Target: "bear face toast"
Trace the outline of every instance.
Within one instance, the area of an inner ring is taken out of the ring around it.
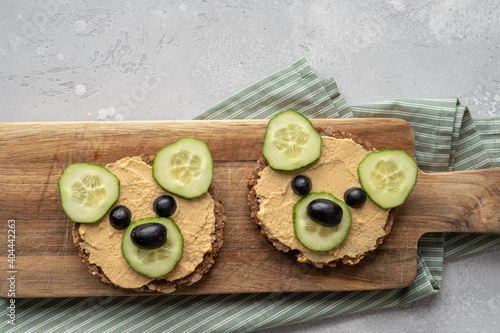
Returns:
[[[334,266],[339,262],[352,265],[357,264],[364,256],[378,247],[391,229],[395,214],[395,209],[382,209],[368,199],[361,208],[349,208],[352,218],[352,224],[343,242],[329,251],[317,251],[311,250],[302,245],[295,235],[293,228],[293,206],[300,200],[301,195],[294,193],[291,187],[292,179],[298,175],[304,175],[311,179],[311,192],[318,192],[331,193],[337,198],[343,198],[345,191],[351,188],[360,186],[356,171],[357,165],[372,149],[370,144],[349,133],[321,128],[315,128],[322,137],[322,155],[318,160],[307,167],[292,171],[282,172],[276,171],[269,167],[264,156],[259,160],[253,171],[249,184],[249,202],[252,218],[259,226],[262,233],[279,251],[295,253],[298,262],[312,264],[318,267],[329,266]],[[271,207],[280,207],[279,212]]]
[[[118,199],[104,216],[95,223],[73,222],[73,240],[83,261],[87,266],[91,274],[99,276],[103,282],[111,283],[117,287],[139,291],[157,291],[169,294],[181,286],[190,285],[200,280],[211,268],[221,247],[225,220],[224,210],[212,185],[204,193],[188,199],[165,190],[154,179],[152,165],[154,155],[131,156],[106,165],[106,169],[118,178],[120,190]],[[130,223],[125,229],[116,224],[116,216],[111,216],[117,207],[122,210],[128,210]],[[164,211],[156,206],[159,198],[166,196],[172,199],[175,206],[167,215],[163,217]],[[151,230],[165,230],[165,235],[147,234]],[[140,243],[141,231],[147,245]],[[162,242],[144,249],[156,241]]]
[[[412,157],[402,150],[389,150],[377,151],[367,142],[352,134],[325,128],[315,128],[308,119],[293,111],[283,111],[270,120],[264,137],[263,154],[254,168],[248,184],[251,215],[263,234],[278,250],[295,253],[299,262],[312,264],[320,268],[324,266],[334,266],[339,262],[351,265],[357,264],[365,256],[376,249],[391,230],[396,207],[403,204],[416,182],[418,167]]]

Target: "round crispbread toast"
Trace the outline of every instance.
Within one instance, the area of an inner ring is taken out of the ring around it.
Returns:
[[[260,209],[260,203],[255,188],[260,178],[259,173],[268,166],[266,159],[262,155],[253,170],[248,184],[249,194],[249,205],[251,213],[251,217],[258,226],[261,232],[273,245],[277,249],[286,253],[293,253],[298,258],[302,257],[302,252],[297,249],[292,249],[281,242],[268,231],[258,218],[258,213]],[[343,264],[354,265],[360,262],[360,260],[370,252],[374,251],[383,241],[392,228],[396,211],[393,207],[389,212],[386,223],[383,229],[386,234],[376,239],[374,247],[366,252],[357,254],[356,256],[347,256],[328,262],[317,262],[301,258],[300,262],[313,265],[319,268],[326,266],[335,267],[337,263],[342,262]],[[323,136],[327,136],[339,139],[350,139],[363,147],[363,149],[370,152],[375,150],[370,143],[348,132],[340,131],[329,128],[316,127],[316,131]]]
[[[164,293],[171,293],[183,286],[189,286],[200,280],[210,269],[214,264],[214,260],[223,244],[223,235],[226,218],[223,206],[217,196],[216,191],[212,185],[211,185],[208,191],[214,201],[214,206],[215,226],[214,231],[211,236],[212,238],[212,249],[203,256],[203,260],[194,270],[191,274],[182,278],[173,281],[169,281],[159,278],[154,280],[139,288],[132,289],[138,292],[152,292],[156,291]],[[74,222],[72,230],[73,241],[79,252],[80,256],[91,274],[99,277],[103,282],[113,284],[104,273],[100,267],[89,262],[89,254],[79,245],[84,241],[81,237],[79,231],[80,223]],[[140,155],[142,161],[151,166],[154,155]]]

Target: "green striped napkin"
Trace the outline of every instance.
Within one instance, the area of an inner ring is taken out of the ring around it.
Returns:
[[[500,245],[500,237],[457,234],[428,234],[419,241],[417,278],[411,286],[401,289],[347,292],[286,293],[185,296],[162,295],[158,296],[108,297],[54,299],[23,299],[16,302],[16,324],[13,328],[7,323],[6,308],[8,300],[2,300],[2,320],[0,324],[0,331],[25,332],[132,332],[137,331],[160,332],[235,332],[250,331],[372,309],[398,306],[438,292],[441,286],[443,258],[449,258],[491,248]],[[500,118],[472,119],[468,110],[455,98],[443,98],[394,101],[349,107],[344,100],[333,79],[320,80],[305,60],[301,59],[289,67],[267,77],[201,114],[195,119],[222,119],[269,118],[281,111],[292,109],[300,112],[309,117],[331,118],[336,117],[392,117],[408,120],[415,130],[417,162],[422,171],[431,172],[500,167]]]

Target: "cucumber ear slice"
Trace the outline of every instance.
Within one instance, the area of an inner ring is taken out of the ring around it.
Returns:
[[[290,110],[279,113],[270,120],[267,127],[264,139],[263,150],[263,154],[266,159],[269,166],[276,170],[295,170],[306,166],[317,160],[321,156],[322,140],[321,135],[316,131],[314,127],[308,119],[299,113]]]
[[[207,192],[213,177],[213,158],[206,144],[201,140],[189,137],[184,137],[170,144],[158,151],[153,161],[152,170],[154,179],[166,191],[188,199],[197,197]]]
[[[76,163],[68,166],[63,172],[58,183],[62,207],[65,212],[72,221],[80,223],[94,223],[101,219],[109,210],[119,198],[120,185],[119,180],[115,175],[105,168],[99,165],[87,163]]]
[[[383,209],[387,209],[399,206],[403,204],[417,182],[418,167],[415,161],[409,154],[402,150],[384,150],[377,152],[371,152],[362,160],[358,166],[358,174],[361,185],[368,196],[373,202]]]

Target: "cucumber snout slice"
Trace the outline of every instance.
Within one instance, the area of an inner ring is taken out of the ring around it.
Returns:
[[[293,212],[293,224],[295,236],[302,245],[308,249],[314,251],[327,251],[336,247],[342,243],[346,237],[351,226],[352,220],[349,208],[344,202],[329,193],[320,192],[311,193],[303,197],[294,205]],[[308,207],[311,202],[323,199],[332,201],[342,208],[342,213],[340,223],[333,227],[329,227],[323,226],[313,221],[307,214]]]
[[[107,169],[99,165],[87,163],[76,163],[68,166],[63,172],[58,183],[62,207],[65,212],[72,221],[80,223],[92,223],[97,221],[104,216],[118,199],[120,183],[117,177]]]
[[[264,139],[263,154],[267,161],[270,167],[276,170],[294,170],[309,165],[318,159],[321,155],[322,141],[321,136],[315,129],[309,120],[297,112],[289,110],[280,113],[272,118],[268,124]]]
[[[158,184],[168,192],[172,193],[185,198],[192,198],[200,196],[207,191],[212,181],[213,175],[213,161],[212,156],[206,144],[202,141],[198,139],[188,137],[184,137],[168,145],[160,150],[156,155],[153,161],[153,176]]]
[[[123,235],[122,244],[122,252],[123,256],[129,265],[137,272],[152,278],[160,277],[170,272],[175,266],[182,255],[183,251],[183,244],[184,240],[181,231],[175,222],[169,218],[157,217],[141,218],[128,226]],[[166,242],[161,246],[155,249],[143,249],[134,245],[132,238],[132,231],[137,227],[143,225],[150,225],[156,223],[163,225],[166,230]]]
[[[400,150],[384,150],[379,152],[373,152],[369,154],[362,160],[358,166],[358,174],[361,185],[368,196],[373,202],[382,208],[386,209],[396,207],[404,203],[417,181],[418,168],[416,163],[413,158],[404,151]]]

